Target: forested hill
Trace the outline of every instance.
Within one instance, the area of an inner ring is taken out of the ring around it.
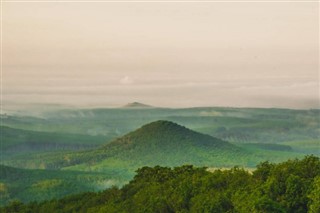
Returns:
[[[114,162],[117,162],[116,167],[128,168],[133,171],[139,167],[160,165],[163,166],[177,166],[185,164],[192,164],[198,166],[211,166],[209,167],[219,166],[246,165],[248,156],[256,157],[254,155],[239,147],[211,136],[199,133],[191,130],[172,122],[160,120],[147,124],[138,129],[108,143],[100,148],[78,152],[58,153],[42,155],[41,158],[19,161],[19,159],[6,164],[12,166],[18,165],[27,169],[29,164],[36,165],[41,165],[45,168],[50,169],[60,169],[66,167],[72,170],[91,170],[94,169],[101,171],[112,168],[116,169]],[[73,169],[72,166],[77,167]]]
[[[141,152],[147,152],[153,155],[158,154],[159,152],[168,154],[172,152],[176,155],[180,152],[184,154],[197,154],[196,151],[208,151],[212,150],[233,152],[234,151],[240,151],[240,148],[229,143],[213,137],[190,130],[185,127],[169,121],[160,120],[147,124],[136,130],[108,144],[104,148],[108,150],[115,148],[120,151],[125,151],[130,150],[131,153],[138,152],[135,154],[141,155]]]
[[[266,162],[259,164],[253,173],[235,167],[229,170],[209,172],[204,168],[198,168],[186,165],[172,169],[167,167],[144,167],[137,170],[137,174],[131,182],[120,189],[114,187],[98,193],[90,192],[71,196],[58,200],[54,200],[37,203],[24,204],[16,201],[1,209],[1,212],[44,212],[49,213],[54,212],[128,212],[132,213],[137,212],[237,212],[241,213],[254,212],[273,212],[316,213],[320,212],[320,161],[318,157],[308,156],[301,160],[291,160],[278,164],[274,164]]]
[[[209,166],[207,162],[222,161],[229,157],[236,155],[240,157],[249,153],[236,146],[211,136],[199,133],[177,124],[169,121],[160,120],[145,125],[140,128],[121,137],[107,144],[100,149],[92,153],[92,158],[96,157],[98,152],[106,157],[100,157],[104,160],[110,158],[122,161],[130,162],[131,164],[141,166],[153,166],[157,165],[170,166],[176,166],[185,164],[204,165]]]

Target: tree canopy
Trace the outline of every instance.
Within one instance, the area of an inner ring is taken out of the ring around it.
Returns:
[[[191,165],[186,165],[173,168],[156,166],[152,167],[142,167],[136,171],[136,176],[126,185],[121,188],[113,187],[98,193],[89,192],[66,197],[62,199],[24,204],[18,201],[14,201],[9,205],[0,209],[3,212],[93,212],[214,212],[295,212],[308,212],[315,213],[320,212],[320,161],[318,157],[312,156],[308,156],[300,160],[296,159],[277,164],[263,162],[258,165],[256,170],[252,173],[241,168],[236,167],[228,170],[217,170],[210,172],[204,167],[199,168]]]

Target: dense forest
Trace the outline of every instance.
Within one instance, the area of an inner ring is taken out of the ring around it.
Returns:
[[[204,167],[195,167],[191,165],[186,165],[173,168],[157,166],[153,167],[143,167],[137,170],[134,178],[126,185],[121,188],[113,187],[101,192],[90,192],[69,196],[59,200],[54,200],[24,204],[18,201],[11,202],[8,206],[1,208],[1,212],[56,212],[154,212],[293,212],[298,213],[309,212],[316,213],[320,212],[320,158],[310,155],[300,160],[296,159],[277,164],[268,162],[260,163],[254,171],[250,172],[237,167],[227,170],[219,170],[209,171]]]

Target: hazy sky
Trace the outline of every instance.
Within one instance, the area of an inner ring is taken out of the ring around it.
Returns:
[[[137,101],[157,106],[179,107],[200,106],[272,107],[303,108],[319,108],[319,3],[274,3],[253,2],[225,3],[100,3],[17,3],[7,1],[3,3],[3,27],[2,32],[3,68],[2,72],[3,90],[3,104],[7,107],[14,104],[53,103],[83,106],[119,106],[130,102]]]

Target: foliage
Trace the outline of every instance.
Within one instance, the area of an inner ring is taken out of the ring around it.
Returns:
[[[186,165],[173,168],[156,166],[152,167],[143,167],[137,170],[136,176],[126,185],[120,189],[115,187],[96,193],[90,192],[66,197],[62,199],[25,204],[15,201],[0,210],[4,212],[116,212],[271,212],[319,212],[319,193],[320,161],[318,157],[312,156],[307,156],[301,160],[291,160],[278,164],[262,162],[252,174],[238,167],[228,170],[216,170],[212,173],[203,167],[198,168],[191,165]]]

